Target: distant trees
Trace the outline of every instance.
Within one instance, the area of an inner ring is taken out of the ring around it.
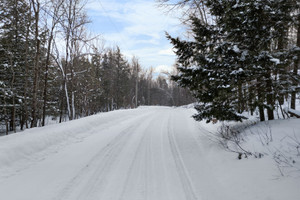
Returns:
[[[104,48],[87,35],[86,26],[88,22],[84,9],[84,4],[79,0],[0,0],[0,7],[0,132],[16,131],[17,127],[21,129],[45,125],[50,118],[57,118],[59,122],[71,120],[101,112],[124,108],[134,108],[140,105],[181,105],[190,103],[194,100],[188,92],[170,81],[168,76],[161,76],[157,78],[152,69],[146,70],[142,68],[137,58],[128,61],[119,48]]]
[[[216,118],[220,120],[235,120],[239,121],[244,118],[241,114],[244,110],[253,113],[257,108],[259,112],[261,121],[265,120],[264,110],[266,109],[269,121],[274,119],[274,109],[280,108],[286,98],[292,97],[292,106],[295,106],[295,95],[299,90],[299,75],[297,71],[299,67],[299,48],[290,38],[294,29],[299,26],[299,2],[294,0],[283,0],[275,1],[271,0],[257,1],[244,0],[240,1],[234,0],[227,1],[207,0],[202,2],[215,22],[210,24],[204,23],[202,17],[198,15],[191,15],[192,24],[191,26],[194,38],[191,42],[168,36],[177,51],[180,75],[173,77],[179,84],[190,89],[201,104],[196,107],[198,114],[194,116],[198,120]]]
[[[142,69],[138,59],[134,57],[131,62],[125,59],[118,47],[117,48],[104,50],[103,54],[93,56],[93,66],[98,71],[99,77],[95,77],[99,82],[99,92],[97,92],[99,103],[97,112],[102,111],[108,111],[123,108],[133,108],[142,105],[166,105],[177,106],[192,103],[194,100],[187,91],[181,101],[176,104],[171,100],[176,96],[171,91],[180,87],[177,85],[168,84],[168,77],[160,75],[157,79],[153,79],[153,71]]]

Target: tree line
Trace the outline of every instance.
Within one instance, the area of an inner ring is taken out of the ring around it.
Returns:
[[[192,102],[193,98],[187,90],[170,81],[168,77],[163,75],[155,76],[153,68],[145,69],[141,67],[139,61],[135,56],[129,61],[122,53],[119,47],[109,48],[99,44],[97,37],[91,37],[86,28],[89,21],[84,9],[84,3],[78,0],[0,0],[0,122],[1,130],[7,133],[12,131],[46,125],[48,117],[56,118],[60,122],[71,120],[101,112],[124,108],[134,108],[140,105],[165,105],[178,106]]]
[[[210,121],[215,118],[221,120],[233,120],[240,121],[244,119],[243,112],[258,113],[261,121],[272,120],[277,116],[288,117],[282,106],[287,102],[292,109],[296,109],[296,99],[299,99],[300,83],[299,73],[300,65],[300,2],[296,0],[230,0],[226,1],[214,0],[189,0],[173,2],[166,0],[157,0],[163,5],[171,4],[172,8],[177,7],[187,10],[183,19],[190,29],[189,39],[177,38],[167,35],[176,50],[178,69],[181,73],[173,78],[182,86],[190,89],[199,103],[196,107],[198,113],[194,116],[196,120],[204,120]]]

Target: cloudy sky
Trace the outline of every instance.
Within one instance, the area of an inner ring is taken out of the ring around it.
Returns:
[[[175,56],[172,50],[172,46],[166,38],[165,35],[165,30],[173,36],[178,36],[182,34],[182,28],[178,19],[172,14],[167,14],[165,10],[158,8],[157,3],[153,0],[89,0],[86,6],[88,16],[92,22],[89,26],[89,28],[93,33],[100,34],[105,41],[105,46],[114,46],[118,45],[125,56],[129,59],[134,55],[139,58],[141,64],[145,69],[151,66],[159,70],[164,70],[169,69],[175,63]]]

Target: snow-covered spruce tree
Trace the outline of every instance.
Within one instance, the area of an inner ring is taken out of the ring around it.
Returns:
[[[129,91],[130,89],[129,80],[130,74],[129,76],[130,70],[128,61],[124,58],[124,56],[121,52],[119,47],[117,47],[113,55],[114,70],[113,93],[114,104],[114,109],[118,109],[126,107],[126,95],[130,93]]]
[[[240,120],[243,118],[238,113],[247,110],[254,111],[258,106],[261,120],[265,120],[264,113],[264,108],[268,108],[268,120],[274,119],[273,113],[275,102],[278,98],[287,92],[292,83],[291,78],[291,72],[287,68],[292,62],[292,55],[288,49],[283,45],[286,40],[289,28],[293,23],[293,12],[297,1],[290,0],[280,1],[266,0],[262,1],[244,0],[232,0],[226,1],[210,0],[205,3],[217,20],[215,24],[204,26],[197,18],[193,17],[193,23],[194,41],[189,42],[169,37],[177,50],[180,75],[173,78],[183,86],[190,88],[194,93],[199,102],[204,103],[200,106],[197,106],[198,114],[194,117],[198,120],[216,118],[222,120]]]
[[[276,100],[283,104],[283,96],[291,93],[293,79],[296,79],[292,75],[289,67],[292,63],[293,52],[287,47],[288,36],[288,32],[297,19],[297,15],[295,12],[299,6],[295,0],[265,0],[261,1],[243,0],[238,0],[222,1],[212,0],[208,2],[212,12],[217,18],[217,24],[228,34],[227,39],[238,44],[238,46],[249,54],[251,58],[251,63],[246,67],[252,71],[255,79],[250,79],[247,85],[256,88],[257,96],[254,105],[258,105],[260,112],[261,120],[264,120],[264,116],[263,108],[267,108],[269,121],[274,119],[274,110]]]
[[[187,87],[192,91],[196,98],[201,104],[195,107],[199,113],[193,117],[197,120],[207,119],[208,123],[212,118],[216,118],[220,120],[234,120],[241,121],[244,117],[237,113],[239,105],[237,88],[236,86],[243,83],[249,75],[249,73],[240,67],[242,63],[247,61],[246,55],[238,49],[238,47],[230,42],[225,41],[224,34],[218,26],[212,25],[203,25],[197,18],[193,18],[193,25],[194,41],[182,41],[178,38],[176,39],[169,36],[168,37],[174,45],[178,59],[178,67],[180,74],[172,78],[182,86]],[[244,62],[240,57],[244,58]]]
[[[102,100],[104,108],[103,111],[109,111],[111,110],[111,106],[112,90],[111,85],[112,87],[112,72],[112,66],[110,60],[111,62],[112,56],[112,52],[107,52],[102,56],[100,72],[101,86],[103,95],[102,96]]]

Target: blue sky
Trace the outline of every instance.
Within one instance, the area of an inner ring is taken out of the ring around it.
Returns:
[[[92,22],[89,26],[89,30],[96,34],[100,34],[105,42],[105,46],[109,47],[118,45],[125,56],[129,59],[134,55],[138,58],[142,66],[145,68],[152,66],[158,70],[170,70],[175,61],[175,56],[172,50],[172,46],[165,36],[165,30],[173,36],[177,36],[181,35],[183,30],[176,16],[168,14],[162,9],[157,7],[155,0],[89,0],[86,6],[88,17]]]

